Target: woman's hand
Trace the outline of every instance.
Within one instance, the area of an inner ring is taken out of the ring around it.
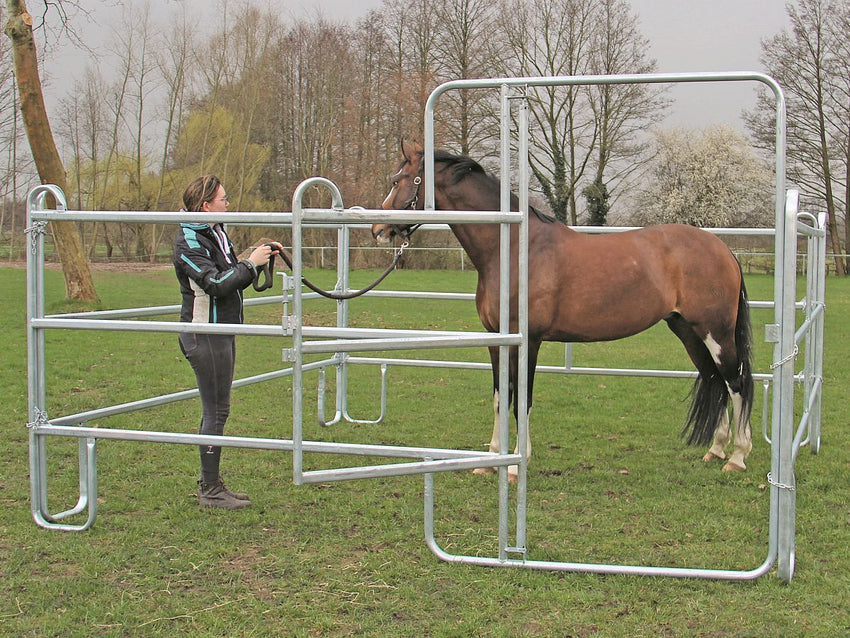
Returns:
[[[255,267],[259,268],[264,266],[268,263],[273,252],[278,252],[266,244],[262,244],[253,250],[248,258],[254,265]]]

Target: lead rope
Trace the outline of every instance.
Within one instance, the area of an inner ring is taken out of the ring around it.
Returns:
[[[337,293],[324,290],[311,282],[307,278],[302,276],[302,283],[314,292],[326,298],[336,300],[345,300],[358,297],[372,290],[380,284],[396,267],[404,251],[410,243],[405,241],[399,247],[391,263],[387,268],[374,282],[359,290],[346,293]],[[256,291],[261,292],[273,286],[273,279],[275,255],[272,254],[268,263],[259,269],[252,285]],[[285,252],[280,255],[290,270],[292,269],[292,261],[288,254]],[[265,282],[260,284],[260,274],[265,274]]]

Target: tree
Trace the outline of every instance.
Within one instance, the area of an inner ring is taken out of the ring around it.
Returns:
[[[842,19],[846,25],[849,8],[847,0],[800,0],[797,7],[788,3],[787,9],[791,25],[790,33],[785,31],[762,43],[762,58],[766,70],[783,88],[786,95],[787,117],[787,170],[789,179],[803,189],[802,195],[818,208],[825,209],[828,215],[828,234],[835,257],[836,273],[842,275],[846,273],[838,227],[839,217],[846,217],[846,179],[850,170],[847,147],[848,129],[850,122],[847,85],[848,79],[846,33],[841,31]],[[747,126],[760,148],[773,151],[773,96],[761,91],[755,110],[745,114]]]
[[[743,134],[723,125],[701,133],[685,130],[674,130],[656,133],[657,152],[650,169],[651,180],[647,189],[639,195],[636,221],[643,225],[666,223],[684,223],[702,227],[746,226],[769,226],[773,219],[773,179],[770,165],[758,156]]]
[[[12,42],[13,58],[20,99],[21,112],[31,151],[42,183],[54,183],[66,193],[67,187],[64,168],[54,141],[43,99],[32,27],[32,19],[23,0],[6,0],[8,20],[4,31]],[[84,301],[97,301],[97,295],[76,224],[72,222],[53,222],[51,226],[58,255],[62,264],[67,298]]]
[[[586,170],[595,138],[593,117],[588,105],[588,90],[582,86],[553,86],[540,88],[529,93],[530,125],[532,140],[530,151],[530,168],[555,216],[563,222],[575,224],[577,220],[576,187]],[[525,76],[573,76],[589,74],[592,18],[596,0],[510,0],[502,8],[502,30],[512,57],[507,73]]]
[[[646,149],[645,129],[662,115],[666,104],[659,89],[636,83],[632,85],[568,86],[539,88],[529,94],[531,141],[530,168],[555,216],[566,223],[577,224],[580,183],[586,179],[609,192],[614,190],[612,184],[622,181],[636,169]],[[502,10],[502,33],[511,53],[505,72],[512,75],[551,76],[578,76],[590,74],[644,73],[654,70],[656,64],[646,56],[646,41],[640,35],[636,19],[625,0],[506,0]]]
[[[641,175],[645,170],[650,138],[644,132],[661,120],[669,103],[664,94],[666,90],[658,85],[630,84],[601,84],[589,88],[589,103],[594,115],[596,131],[595,157],[593,161],[593,180],[582,192],[588,198],[591,224],[604,226],[611,205],[608,184],[623,184],[635,175]],[[648,58],[649,42],[640,34],[636,17],[625,0],[600,0],[592,49],[592,73],[600,75],[636,74],[654,73],[657,69],[655,61]]]
[[[435,47],[438,53],[439,66],[437,70],[441,81],[495,76],[498,70],[498,48],[491,37],[494,29],[497,5],[489,0],[442,0],[437,3],[436,12],[439,19],[435,25]],[[455,142],[462,154],[480,158],[494,149],[493,140],[498,138],[497,102],[491,92],[466,89],[447,93],[441,99],[441,124],[448,141]]]

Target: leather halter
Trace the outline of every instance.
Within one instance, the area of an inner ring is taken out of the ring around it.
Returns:
[[[420,188],[423,180],[421,174],[423,168],[421,162],[419,172],[413,179],[413,183],[417,187],[413,195],[400,210],[405,210],[414,209],[418,202]],[[407,239],[423,224],[420,223],[408,225],[402,230],[401,226],[396,225],[400,232]]]

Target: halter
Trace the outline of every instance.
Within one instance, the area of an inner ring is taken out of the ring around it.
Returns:
[[[413,195],[401,210],[407,210],[415,208],[417,202],[418,204],[420,187],[423,180],[421,175],[422,169],[421,162],[419,172],[413,179],[413,183],[417,187]],[[417,224],[407,225],[403,232],[405,238],[408,239],[414,232],[420,228],[422,224]]]

